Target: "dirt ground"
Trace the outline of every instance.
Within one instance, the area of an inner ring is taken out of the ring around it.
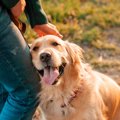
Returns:
[[[85,52],[85,58],[86,62],[90,63],[94,69],[103,73],[106,74],[111,77],[119,84],[120,84],[120,28],[111,28],[113,29],[106,30],[104,33],[106,37],[107,38],[103,38],[106,39],[106,43],[105,43],[104,42],[102,46],[101,44],[101,48],[97,48],[94,46],[89,46],[88,48],[88,45],[81,45]],[[105,45],[105,44],[106,44],[106,48]]]

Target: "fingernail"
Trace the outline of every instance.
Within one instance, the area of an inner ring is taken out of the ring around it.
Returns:
[[[63,38],[63,35],[59,34],[59,37],[62,38]]]

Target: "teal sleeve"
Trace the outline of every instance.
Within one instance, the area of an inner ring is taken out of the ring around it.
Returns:
[[[28,19],[30,23],[32,28],[36,25],[46,24],[48,21],[45,13],[44,10],[43,10],[39,0],[26,0],[26,5],[25,12]]]
[[[19,0],[0,0],[0,3],[1,1],[3,5],[8,9],[9,9],[16,5]]]

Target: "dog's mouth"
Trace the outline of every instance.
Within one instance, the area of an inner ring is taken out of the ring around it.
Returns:
[[[57,84],[59,78],[63,75],[65,66],[66,66],[66,63],[61,63],[63,64],[58,67],[48,66],[44,67],[44,69],[38,70],[39,74],[40,72],[41,78],[46,84],[53,85]]]

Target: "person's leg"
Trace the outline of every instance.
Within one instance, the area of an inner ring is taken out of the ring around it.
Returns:
[[[8,93],[2,85],[0,83],[0,113],[5,103],[8,96]]]
[[[7,90],[8,94],[8,96],[2,109],[0,115],[0,120],[31,120],[32,118],[32,116],[39,102],[39,96],[38,96],[40,89],[40,79],[35,68],[34,68],[32,63],[30,54],[29,49],[22,36],[16,26],[11,22],[6,26],[2,26],[2,32],[0,29],[0,84]]]

